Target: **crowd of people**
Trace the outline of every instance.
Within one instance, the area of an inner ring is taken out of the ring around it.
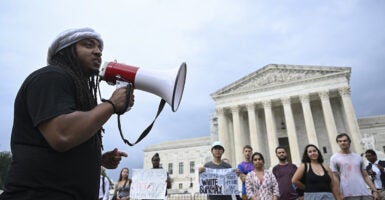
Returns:
[[[375,150],[370,149],[365,152],[365,156],[369,163],[366,167],[361,156],[355,153],[350,150],[351,140],[348,134],[342,133],[336,137],[336,141],[340,148],[340,151],[333,154],[330,159],[329,165],[325,164],[322,153],[316,145],[308,144],[304,150],[301,163],[298,167],[288,161],[285,147],[276,147],[276,155],[279,161],[270,171],[264,167],[265,162],[264,157],[261,153],[257,152],[252,153],[252,146],[246,145],[243,149],[245,160],[238,164],[237,169],[237,173],[242,184],[242,193],[235,199],[249,200],[315,200],[379,200],[385,200],[385,173],[384,171],[385,161],[378,160]],[[229,164],[224,162],[221,158],[225,150],[222,144],[218,141],[213,143],[211,151],[213,156],[213,161],[206,163],[203,167],[199,168],[199,173],[205,172],[205,168],[232,168]],[[208,195],[208,200],[220,199],[229,200],[234,198],[228,195]]]
[[[317,146],[312,144],[306,145],[303,152],[301,163],[298,167],[288,161],[286,149],[280,146],[276,148],[275,152],[278,159],[279,163],[273,167],[271,171],[265,168],[265,160],[263,155],[258,152],[253,152],[253,148],[249,145],[244,146],[243,150],[244,160],[237,165],[235,171],[242,185],[242,190],[239,194],[227,195],[214,195],[210,194],[207,196],[209,200],[301,200],[343,200],[369,200],[373,199],[377,200],[385,200],[385,173],[384,171],[385,161],[378,160],[375,150],[370,149],[365,152],[365,156],[370,164],[365,166],[363,158],[350,150],[351,139],[348,134],[343,133],[336,136],[336,141],[340,148],[339,152],[334,153],[330,159],[329,165],[325,164],[325,161],[321,152]],[[204,164],[204,166],[198,168],[199,174],[203,173],[207,168],[216,169],[232,169],[229,159],[221,157],[224,153],[225,149],[220,141],[215,141],[211,147],[212,160]],[[132,183],[128,178],[128,169],[123,167],[119,180],[115,186],[115,195],[119,193],[119,188],[122,188],[127,182]],[[153,168],[159,168],[159,155],[155,154],[152,159]],[[168,177],[167,181],[168,189],[172,186]]]
[[[334,153],[330,159],[329,165],[325,164],[325,161],[321,152],[317,146],[312,144],[306,145],[303,152],[301,163],[298,167],[288,161],[286,150],[284,147],[278,146],[275,151],[279,163],[273,167],[271,172],[264,167],[265,162],[264,157],[260,152],[253,152],[253,148],[249,145],[244,146],[243,151],[244,161],[240,162],[235,169],[236,173],[239,178],[242,185],[242,190],[239,194],[227,195],[208,195],[208,200],[304,200],[343,200],[369,200],[373,199],[377,200],[385,200],[385,174],[384,169],[385,165],[385,161],[378,160],[375,150],[369,149],[365,152],[365,156],[369,164],[365,166],[364,161],[360,156],[350,150],[351,139],[348,134],[343,133],[336,136],[336,141],[340,148],[339,152]],[[220,141],[216,141],[212,144],[211,151],[213,159],[198,169],[199,174],[204,173],[206,168],[219,169],[232,169],[229,159],[221,157],[225,151],[224,147]],[[116,199],[129,199],[129,187],[126,193],[122,192],[123,188],[129,186],[132,182],[128,177],[128,169],[123,167],[118,181],[115,186],[114,195],[119,197]],[[160,155],[156,153],[152,158],[153,168],[159,168]],[[171,187],[169,176],[167,180],[167,188]],[[103,199],[100,194],[100,199]]]

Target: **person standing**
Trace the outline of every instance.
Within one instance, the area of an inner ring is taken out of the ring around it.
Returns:
[[[377,155],[375,151],[371,149],[367,149],[365,153],[365,156],[369,163],[366,167],[366,170],[370,176],[378,192],[378,196],[379,200],[385,200],[385,171],[384,173],[385,161],[377,160]]]
[[[132,106],[134,101],[132,97],[130,102],[126,102],[128,92],[133,98],[133,90],[127,92],[125,87],[116,89],[108,100],[98,104],[97,98],[98,84],[98,77],[103,47],[103,41],[99,33],[90,28],[80,28],[67,30],[59,34],[49,48],[47,58],[48,66],[38,69],[26,78],[16,96],[14,108],[14,117],[11,141],[12,160],[5,185],[4,192],[0,195],[0,199],[41,199],[98,199],[101,164],[108,169],[113,169],[117,167],[122,157],[127,157],[127,154],[116,149],[102,154],[102,140],[101,135],[102,127],[115,112],[124,113],[126,105]]]
[[[297,166],[289,162],[288,163],[286,150],[284,147],[278,146],[275,150],[277,158],[278,158],[279,162],[276,166],[273,167],[272,171],[276,178],[278,183],[280,192],[280,196],[279,199],[286,200],[295,200],[298,198],[302,199],[303,191],[297,188],[292,187],[292,178],[297,169]]]
[[[153,169],[162,169],[162,167],[160,165],[160,157],[158,153],[155,153],[153,156],[151,162],[152,160]],[[169,189],[170,189],[172,185],[171,184],[171,180],[169,176],[169,174],[167,171],[167,181],[166,179],[167,185],[167,189]],[[166,191],[166,197],[167,195],[167,190]]]
[[[158,153],[155,153],[151,159],[152,165],[153,166],[152,169],[162,169],[162,167],[160,165],[160,157]],[[167,177],[166,182],[167,184],[165,194],[165,199],[167,199],[167,189],[170,189],[172,185],[171,184],[171,180],[169,176],[169,174],[167,171]],[[149,199],[142,199],[145,200],[151,200]]]
[[[247,174],[246,179],[246,189],[248,198],[252,200],[278,200],[279,196],[280,196],[278,183],[274,175],[269,171],[264,168],[264,158],[262,154],[258,152],[252,153],[252,159],[255,169]]]
[[[342,200],[339,190],[338,186],[335,181],[332,173],[329,167],[323,163],[324,161],[323,157],[319,149],[313,144],[310,144],[305,147],[302,158],[302,163],[298,168],[291,181],[298,187],[304,191],[304,199],[320,200],[323,199],[334,200],[332,199]]]
[[[122,168],[120,173],[118,181],[115,185],[114,190],[114,198],[116,198],[116,200],[127,200],[131,197],[129,197],[130,193],[130,189],[132,181],[129,177],[129,169],[125,167],[126,168]]]
[[[109,194],[110,184],[109,180],[106,176],[104,167],[101,167],[100,181],[99,194],[99,200],[108,200],[109,198]]]
[[[240,173],[239,178],[241,179],[242,183],[242,200],[246,200],[248,199],[247,196],[245,184],[246,176],[250,171],[254,170],[254,166],[252,161],[251,160],[251,155],[253,150],[251,146],[249,145],[245,145],[243,148],[243,152],[244,158],[245,160],[238,164],[237,168],[239,169]]]
[[[213,158],[213,160],[206,163],[205,164],[203,167],[199,167],[198,171],[199,173],[203,173],[205,170],[205,168],[222,169],[232,168],[232,167],[229,163],[222,161],[222,156],[225,150],[221,142],[219,141],[215,141],[212,145],[211,151]],[[208,200],[232,200],[232,195],[208,195]],[[237,175],[239,175],[239,171],[240,170],[236,169]]]
[[[342,197],[347,200],[351,200],[355,199],[366,200],[377,199],[378,195],[377,190],[371,180],[365,168],[363,160],[358,154],[351,152],[350,148],[351,142],[349,135],[345,133],[342,133],[336,136],[336,141],[340,148],[339,152],[333,154],[330,160],[330,168],[336,181],[339,186]],[[373,191],[371,192],[368,190],[367,185]]]

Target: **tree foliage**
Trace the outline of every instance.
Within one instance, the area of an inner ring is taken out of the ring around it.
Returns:
[[[8,170],[8,168],[10,164],[12,159],[12,155],[11,152],[7,151],[2,151],[4,152],[0,152],[0,189],[3,189],[4,185],[4,181],[6,176],[7,176]]]

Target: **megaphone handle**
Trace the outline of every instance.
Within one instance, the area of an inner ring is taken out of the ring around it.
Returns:
[[[147,136],[147,135],[151,130],[153,126],[154,123],[159,115],[163,109],[166,102],[165,100],[161,99],[161,101],[160,101],[157,113],[153,121],[142,133],[135,143],[131,143],[126,139],[124,137],[121,128],[120,118],[120,114],[118,114],[118,127],[121,137],[124,142],[130,146],[133,146],[138,143]]]
[[[126,97],[125,104],[124,108],[120,111],[115,114],[121,115],[122,114],[123,114],[130,109],[129,105],[131,100],[131,93],[132,83],[128,82],[127,83],[126,87],[125,85],[126,89]]]

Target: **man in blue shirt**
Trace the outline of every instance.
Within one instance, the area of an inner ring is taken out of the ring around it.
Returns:
[[[251,160],[251,155],[253,152],[253,150],[251,146],[249,145],[245,145],[243,148],[243,152],[245,159],[245,160],[238,164],[237,168],[239,169],[240,173],[240,175],[239,176],[242,182],[242,198],[243,200],[247,200],[248,198],[246,192],[246,188],[245,184],[246,176],[250,171],[254,170],[254,166],[252,161]]]

